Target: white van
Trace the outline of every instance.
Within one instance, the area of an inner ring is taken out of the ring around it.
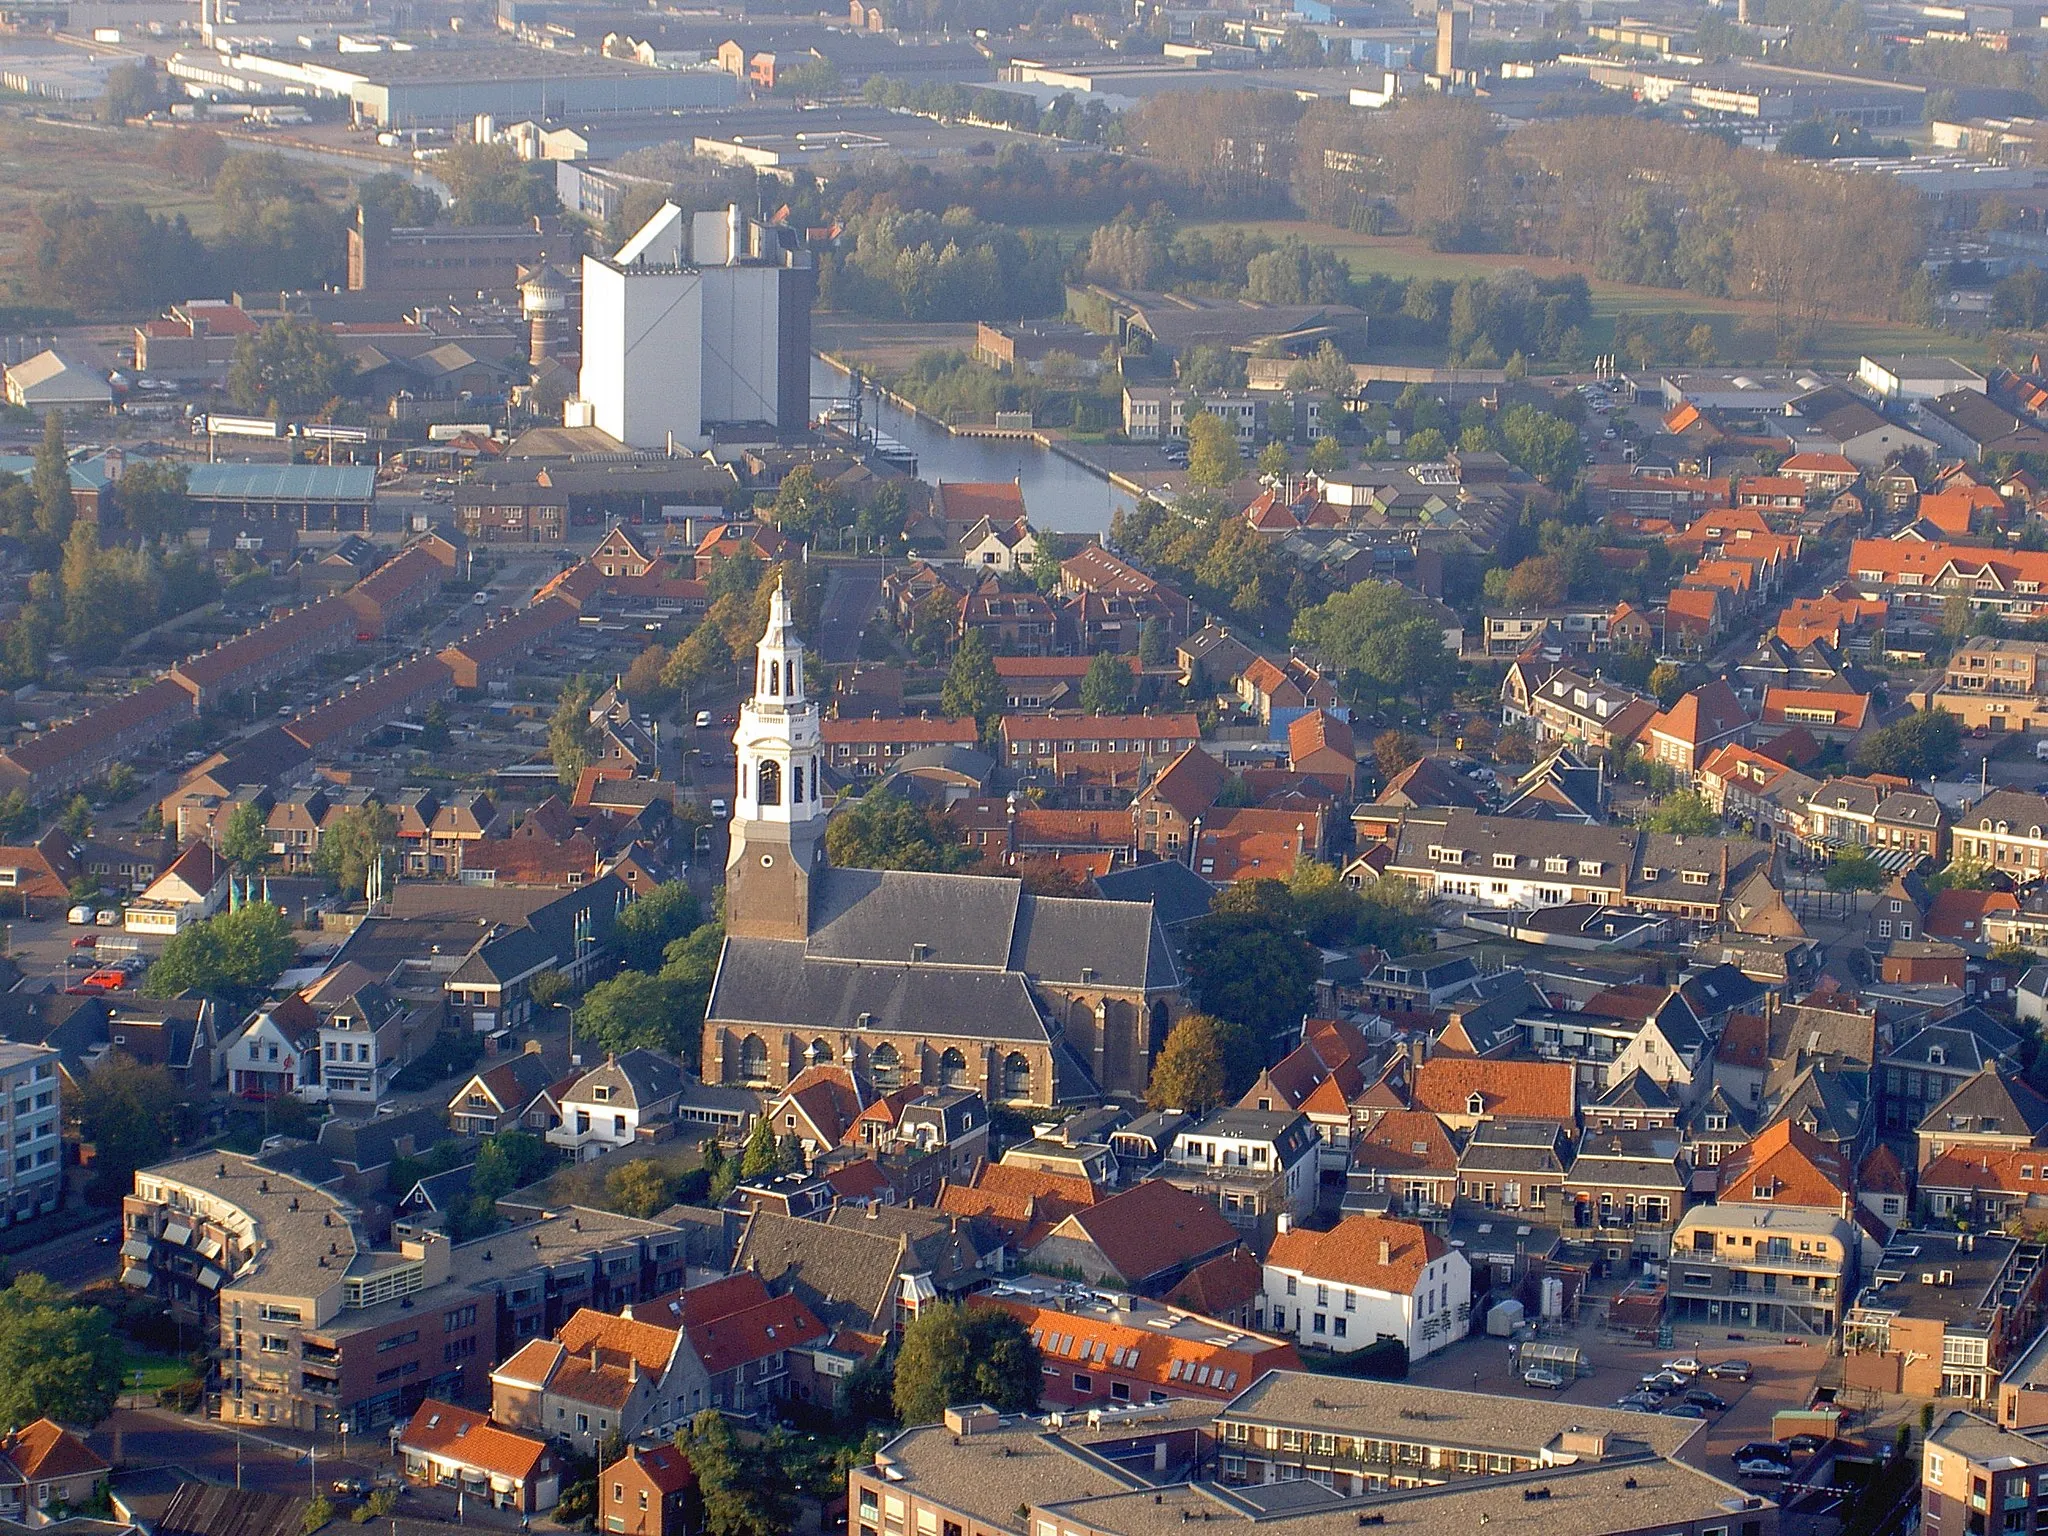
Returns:
[[[710,811],[713,818],[719,820],[727,819],[729,812],[728,802],[723,798],[713,798],[710,803]]]
[[[2048,737],[2044,737],[2041,741],[2037,742],[2035,752],[2038,761],[2048,761]]]

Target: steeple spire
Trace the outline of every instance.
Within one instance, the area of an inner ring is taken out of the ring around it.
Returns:
[[[822,865],[825,810],[820,779],[822,755],[818,707],[808,694],[804,643],[798,634],[787,591],[779,580],[770,597],[768,621],[756,649],[753,695],[744,703],[735,735],[737,778],[727,871],[728,932],[744,936],[802,938],[808,933],[810,874]]]

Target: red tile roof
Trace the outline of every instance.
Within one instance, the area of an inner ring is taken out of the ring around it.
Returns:
[[[1163,1180],[1148,1180],[1064,1219],[1055,1230],[1055,1235],[1091,1241],[1124,1280],[1134,1284],[1183,1264],[1190,1264],[1229,1249],[1240,1236],[1214,1205]]]
[[[1260,1335],[1236,1333],[1205,1338],[1180,1337],[1089,1313],[1077,1313],[1009,1297],[974,1296],[970,1304],[1001,1309],[1019,1320],[1049,1362],[1087,1362],[1102,1371],[1143,1381],[1174,1396],[1228,1399],[1272,1369],[1300,1369],[1300,1359],[1292,1344]]]
[[[38,1418],[0,1442],[0,1450],[28,1480],[55,1480],[111,1471],[110,1464],[89,1448],[82,1438],[47,1418]]]
[[[1482,1113],[1494,1117],[1551,1120],[1569,1124],[1575,1116],[1574,1065],[1569,1062],[1529,1062],[1481,1058],[1436,1057],[1425,1062],[1415,1075],[1413,1094],[1415,1106],[1440,1115],[1458,1117],[1469,1115],[1471,1095],[1479,1095]]]
[[[714,1376],[785,1350],[818,1340],[825,1332],[824,1326],[797,1296],[786,1295],[709,1322],[685,1324],[690,1344],[707,1371]]]

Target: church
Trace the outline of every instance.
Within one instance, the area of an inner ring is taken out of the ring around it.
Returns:
[[[884,1091],[911,1086],[973,1090],[992,1104],[1040,1107],[1101,1097],[1142,1095],[1156,1053],[1183,1007],[1177,967],[1151,903],[1035,896],[1007,877],[832,868],[826,860],[819,707],[807,689],[804,648],[779,588],[757,653],[753,696],[743,705],[735,738],[738,771],[726,875],[727,932],[702,1031],[703,1080],[776,1091],[813,1063],[845,1064]]]

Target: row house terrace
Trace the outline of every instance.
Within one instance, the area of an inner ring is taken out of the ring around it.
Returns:
[[[1075,753],[1116,753],[1168,760],[1198,745],[1202,734],[1198,719],[1193,714],[1139,715],[1004,715],[1000,725],[1002,759],[1014,771],[1057,770],[1061,757]]]
[[[2044,583],[2048,583],[2048,552],[1997,549],[1897,538],[1855,540],[1849,556],[1849,578],[1863,597],[1885,599],[1891,622],[1923,629],[1937,627],[1950,597],[1963,596],[1973,609],[2024,622],[2042,610]]]
[[[1508,725],[1527,724],[1541,740],[1609,752],[1626,750],[1658,711],[1655,702],[1623,686],[1567,669],[1548,671],[1539,663],[1518,662],[1510,668],[1502,686],[1503,721]]]
[[[2001,787],[1958,815],[1952,834],[1955,856],[1979,861],[2023,886],[2041,879],[2048,868],[2048,800],[2037,794]]]

